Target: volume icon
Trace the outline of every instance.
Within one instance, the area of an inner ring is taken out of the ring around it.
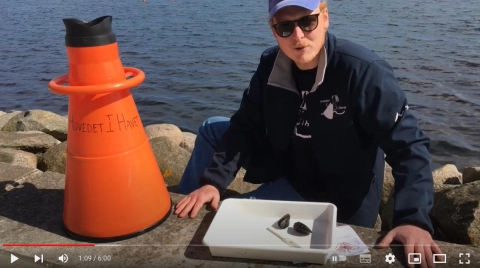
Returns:
[[[66,263],[68,260],[68,255],[64,254],[58,257],[58,259],[64,263]]]

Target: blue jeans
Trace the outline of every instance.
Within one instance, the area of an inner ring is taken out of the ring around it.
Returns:
[[[179,192],[183,194],[189,194],[200,187],[199,182],[201,176],[210,163],[214,153],[221,138],[230,125],[230,119],[225,117],[212,117],[204,121],[199,129],[192,154],[178,187]],[[290,184],[286,178],[281,177],[273,181],[260,185],[256,190],[234,197],[237,198],[244,198],[257,199],[274,200],[297,201],[305,201],[295,189]]]

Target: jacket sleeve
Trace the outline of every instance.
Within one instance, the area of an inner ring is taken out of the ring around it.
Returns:
[[[392,221],[394,227],[403,224],[413,224],[423,228],[433,234],[433,230],[429,215],[433,205],[433,180],[430,162],[430,139],[422,132],[416,119],[410,112],[405,94],[400,88],[391,67],[385,61],[379,60],[370,63],[364,73],[360,76],[355,99],[356,106],[354,112],[357,116],[358,123],[367,134],[386,154],[386,161],[392,168],[392,174],[395,180],[394,199],[394,213]]]
[[[222,137],[209,166],[203,174],[200,180],[200,185],[202,186],[207,184],[212,185],[218,189],[221,195],[225,192],[237,173],[251,153],[256,134],[256,129],[265,129],[262,117],[262,92],[261,77],[263,68],[261,60],[258,68],[252,77],[248,88],[244,91],[240,107],[230,119],[230,125]]]

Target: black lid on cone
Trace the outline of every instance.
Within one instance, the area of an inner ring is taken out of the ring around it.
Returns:
[[[74,18],[62,19],[66,27],[66,33],[65,40],[66,46],[73,47],[90,47],[106,45],[111,44],[116,42],[116,38],[114,32],[113,34],[111,25],[112,21],[112,16],[104,16],[93,20],[89,22],[82,21]]]

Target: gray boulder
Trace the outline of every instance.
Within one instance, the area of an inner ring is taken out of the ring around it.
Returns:
[[[185,150],[169,138],[165,136],[150,139],[150,143],[155,156],[157,162],[159,166],[167,186],[172,186],[178,184],[184,172],[186,166],[190,157],[190,153]]]
[[[15,112],[7,113],[0,115],[0,130],[4,130],[3,129],[10,119],[15,116],[21,114],[23,114],[23,112],[19,111],[13,111]]]
[[[181,143],[180,142],[180,147],[184,148],[186,150],[191,153],[193,150],[195,142],[197,135],[194,134],[189,132],[182,132],[183,139]]]
[[[460,244],[472,244],[475,246],[480,246],[480,181],[475,181],[470,183],[456,186],[450,185],[435,193],[435,204],[432,210],[431,215],[434,220],[443,234],[447,236],[449,241]]]
[[[468,183],[480,180],[480,167],[466,167],[468,168],[464,168],[463,173],[462,171],[463,183]]]
[[[10,191],[16,188],[23,188],[24,184],[29,182],[33,179],[38,177],[40,175],[44,173],[36,168],[31,168],[14,165],[0,162],[0,182],[9,182],[5,186],[5,191]],[[0,205],[1,201],[2,195],[0,195]]]
[[[380,205],[380,211],[381,211],[385,208],[388,201],[390,199],[394,189],[394,179],[392,173],[392,169],[390,165],[389,167],[389,164],[385,162],[384,175],[384,181],[383,186],[382,199]]]
[[[462,175],[458,170],[455,165],[449,164],[448,164],[434,170],[432,173],[435,183],[435,185],[446,184],[461,184],[462,182]]]
[[[66,166],[66,158],[67,154],[66,150],[67,146],[67,142],[65,141],[52,147],[47,150],[39,159],[38,165],[38,169],[39,169],[45,172],[49,171],[57,173],[65,174]]]
[[[31,168],[37,168],[37,157],[36,155],[32,153],[14,149],[10,148],[0,148],[0,162],[8,163],[13,165],[26,167]]]
[[[30,110],[22,114],[19,114],[10,119],[4,127],[3,130],[6,131],[40,131],[50,135],[61,141],[65,141],[67,137],[68,119],[64,117],[48,111],[38,110]]]
[[[183,140],[183,136],[181,130],[176,126],[172,124],[153,124],[155,125],[150,125],[146,127],[145,128],[146,136],[147,134],[149,140],[160,137],[167,137],[174,142],[177,146],[180,145]]]
[[[24,117],[25,112],[20,111],[16,111],[0,116],[0,130],[2,131],[6,131],[15,132],[16,130],[16,123]]]
[[[253,184],[246,182],[243,181],[246,171],[245,169],[241,168],[237,173],[235,178],[232,182],[227,189],[228,189],[235,192],[239,194],[242,194],[250,192],[256,189],[261,185],[259,184]]]
[[[34,153],[43,153],[48,149],[60,143],[61,142],[50,135],[44,133],[39,131],[11,132],[4,131],[0,131],[0,148],[12,148],[29,152]]]

